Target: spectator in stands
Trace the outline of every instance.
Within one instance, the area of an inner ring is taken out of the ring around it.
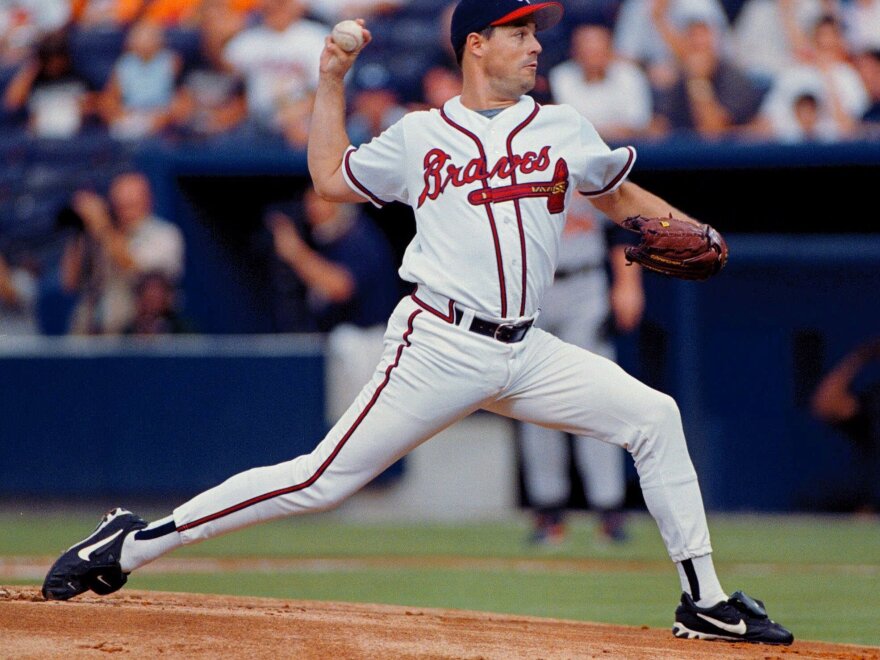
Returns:
[[[238,15],[244,15],[254,10],[258,0],[72,0],[73,16],[77,24],[83,28],[111,29],[124,28],[140,20],[146,20],[167,27],[182,27],[191,28],[200,25],[207,7],[217,4],[223,4]]]
[[[223,58],[223,51],[227,43],[247,26],[249,12],[254,11],[254,7],[241,6],[241,2],[245,1],[251,5],[256,5],[257,0],[201,0],[197,20],[197,26],[199,33],[202,52],[209,55],[206,59],[213,66],[227,68],[227,64]]]
[[[126,39],[126,50],[115,64],[109,81],[102,95],[102,112],[113,136],[122,139],[138,139],[161,132],[171,120],[170,110],[176,80],[181,68],[181,61],[178,55],[164,47],[163,29],[152,22],[142,21],[133,26]]]
[[[81,28],[124,28],[141,20],[145,20],[167,26],[185,24],[193,21],[198,12],[199,0],[72,0],[73,18]]]
[[[747,0],[735,22],[733,32],[736,60],[750,75],[754,76],[766,86],[770,86],[778,75],[806,57],[810,50],[809,34],[815,24],[824,13],[835,14],[837,3],[824,0]]]
[[[849,436],[855,453],[855,472],[853,481],[857,491],[856,509],[863,512],[877,512],[880,508],[880,381],[875,378],[859,389],[856,385],[857,377],[880,364],[880,338],[876,338],[861,345],[842,359],[823,379],[815,390],[812,400],[812,411],[817,418],[828,423]]]
[[[328,25],[333,25],[339,21],[345,19],[360,18],[369,19],[375,16],[391,14],[407,4],[408,0],[307,0],[307,4],[309,13]]]
[[[426,71],[422,79],[422,100],[424,108],[440,108],[451,98],[460,94],[462,87],[462,80],[460,70],[442,66],[434,66]]]
[[[239,23],[237,15],[227,9],[228,3],[224,2],[204,14],[200,29],[201,63],[184,74],[183,80],[174,97],[171,107],[171,119],[176,130],[186,136],[209,136],[227,132],[240,125],[247,115],[244,83],[241,76],[227,67],[222,57],[222,51],[225,44],[234,34]]]
[[[35,311],[37,294],[37,281],[33,269],[27,263],[19,266],[11,266],[0,252],[0,337],[9,336],[39,334]]]
[[[761,122],[770,126],[775,134],[785,134],[791,121],[792,108],[797,98],[807,92],[816,95],[820,107],[826,109],[834,125],[837,136],[841,138],[852,134],[869,105],[869,99],[864,85],[855,68],[850,64],[840,22],[832,16],[826,15],[819,19],[810,36],[810,47],[802,63],[781,73],[766,98],[761,109]]]
[[[31,56],[33,49],[45,35],[63,29],[68,23],[71,14],[68,0],[4,0],[0,5],[0,67],[15,66]]]
[[[124,334],[141,336],[146,335],[185,334],[194,332],[191,324],[181,316],[177,307],[177,286],[163,271],[152,271],[144,274],[140,277],[135,290],[136,301],[134,319],[125,327]]]
[[[651,90],[646,76],[636,64],[615,58],[612,45],[612,33],[606,26],[594,24],[576,26],[571,38],[571,59],[553,68],[549,74],[550,88],[554,101],[571,105],[590,121],[606,141],[619,141],[645,134],[649,128],[652,116]]]
[[[84,118],[96,112],[96,98],[87,81],[73,70],[67,33],[61,30],[42,37],[34,55],[23,63],[5,90],[3,99],[4,111],[13,114],[27,109],[28,125],[32,133],[40,137],[65,138],[75,135],[81,128]]]
[[[834,124],[829,122],[823,124],[823,119],[828,116],[828,112],[823,112],[817,95],[808,91],[796,97],[793,103],[794,120],[793,125],[795,129],[791,134],[779,134],[774,137],[784,142],[831,142],[841,138]]]
[[[847,43],[851,52],[858,53],[873,49],[880,49],[880,0],[850,0],[843,5],[843,18]]]
[[[757,117],[750,127],[749,132],[752,136],[788,144],[810,142],[821,142],[828,143],[837,141],[847,136],[852,131],[852,123],[848,121],[842,122],[837,121],[837,115],[828,100],[821,86],[805,84],[799,91],[791,95],[789,105],[784,113],[778,108],[772,115],[764,113]]]
[[[281,330],[315,330],[326,331],[343,322],[360,327],[384,325],[385,317],[397,302],[397,281],[393,256],[384,236],[356,206],[332,203],[322,199],[310,187],[303,197],[302,210],[275,209],[268,213],[266,223],[272,234],[276,256],[288,269],[289,273],[305,286],[308,310],[311,320],[304,324],[302,319],[281,319]],[[302,216],[306,226],[298,229],[297,216]]]
[[[304,195],[302,209],[306,226],[297,229],[298,214],[275,210],[267,215],[267,224],[273,235],[276,256],[285,269],[279,274],[276,291],[296,290],[284,278],[294,278],[305,288],[305,306],[298,306],[297,301],[283,300],[279,312],[279,330],[318,330],[327,332],[327,417],[333,418],[353,401],[359,390],[373,374],[376,362],[381,356],[386,317],[399,300],[398,280],[390,247],[382,232],[354,205],[338,204],[321,199],[310,187]],[[302,314],[304,310],[312,319],[283,318],[291,312]]]
[[[116,177],[111,183],[108,202],[97,193],[79,190],[73,197],[72,208],[82,222],[82,230],[67,241],[61,263],[61,277],[64,290],[81,294],[71,322],[71,331],[76,334],[118,334],[128,326],[135,314],[136,287],[141,276],[148,272],[161,272],[172,282],[178,282],[183,272],[184,244],[181,232],[175,225],[153,214],[150,186],[145,176],[139,173],[126,173]]]
[[[857,61],[858,69],[869,98],[869,104],[862,116],[863,129],[869,136],[880,137],[880,48],[862,52]]]
[[[71,0],[74,21],[82,28],[90,29],[95,28],[102,29],[124,27],[131,24],[139,18],[145,4],[145,0]]]
[[[224,49],[224,57],[227,63],[245,79],[250,123],[248,137],[283,134],[296,146],[304,146],[308,118],[311,112],[311,98],[317,83],[320,54],[328,31],[326,27],[303,18],[305,8],[302,0],[262,0],[262,19],[260,24],[244,30],[233,38]]]
[[[681,34],[663,15],[656,15],[658,27],[676,54],[678,61],[675,82],[669,87],[659,91],[655,107],[656,126],[659,130],[694,131],[704,138],[718,138],[728,135],[737,127],[742,126],[751,120],[760,106],[762,93],[759,87],[738,67],[720,53],[716,41],[716,33],[710,24],[701,19],[691,21]]]
[[[678,31],[684,30],[687,24],[699,19],[711,27],[722,51],[728,54],[729,26],[723,8],[718,0],[623,0],[614,30],[614,50],[622,57],[637,63],[646,68],[652,85],[658,87],[668,87],[674,79],[675,54],[657,24],[657,16],[662,17],[664,21]]]

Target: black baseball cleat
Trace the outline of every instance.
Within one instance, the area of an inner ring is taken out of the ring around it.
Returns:
[[[43,596],[48,600],[67,600],[87,591],[91,590],[100,595],[106,595],[117,591],[126,583],[128,574],[122,572],[119,560],[123,542],[128,533],[148,526],[146,521],[122,508],[115,508],[107,513],[90,536],[68,549],[53,565],[47,574],[42,589]]]
[[[737,591],[727,601],[723,601],[709,608],[700,608],[686,592],[682,594],[681,603],[675,611],[675,622],[672,629],[674,635],[679,638],[688,639],[719,640],[782,645],[790,645],[794,640],[793,634],[782,626],[769,619],[762,601],[751,598],[741,591]]]

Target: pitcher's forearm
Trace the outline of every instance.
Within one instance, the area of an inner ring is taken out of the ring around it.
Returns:
[[[352,52],[343,51],[328,37],[322,52],[318,86],[316,91],[308,143],[308,165],[314,188],[318,195],[327,200],[339,202],[364,202],[365,198],[351,190],[342,173],[343,156],[350,143],[345,124],[345,98],[344,79],[362,48],[370,41],[371,35],[364,27],[362,19],[357,19],[363,31],[364,45]]]
[[[308,166],[316,191],[321,195],[331,194],[330,184],[336,176],[340,176],[343,155],[350,144],[345,125],[344,81],[322,76],[316,93],[308,143]]]
[[[590,199],[592,203],[614,221],[619,224],[629,216],[642,215],[646,217],[656,217],[665,216],[670,213],[680,218],[688,218],[689,216],[676,208],[663,199],[631,182],[625,182],[615,191],[597,198]]]

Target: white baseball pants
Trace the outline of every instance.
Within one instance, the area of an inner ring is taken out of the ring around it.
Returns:
[[[374,375],[344,415],[312,452],[281,464],[243,471],[174,510],[174,519],[183,543],[189,544],[264,521],[334,507],[412,449],[456,421],[481,408],[516,419],[595,438],[624,447],[633,455],[648,509],[655,518],[671,559],[679,561],[712,552],[697,478],[686,447],[679,411],[673,400],[629,376],[613,362],[566,343],[537,328],[532,328],[522,342],[507,345],[452,324],[451,307],[421,305],[411,296],[399,303],[388,323],[383,357]]]

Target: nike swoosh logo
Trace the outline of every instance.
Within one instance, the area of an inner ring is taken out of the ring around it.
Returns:
[[[98,582],[100,582],[109,588],[112,588],[110,584],[104,578],[104,577],[100,575],[96,578]]]
[[[747,630],[747,626],[744,620],[741,618],[738,624],[734,625],[721,621],[698,612],[696,615],[719,628],[732,634],[740,635],[741,636],[746,634]]]
[[[81,548],[77,554],[79,558],[85,561],[90,561],[91,559],[90,555],[95,551],[110,543],[124,531],[121,529],[112,535],[91,545]]]

